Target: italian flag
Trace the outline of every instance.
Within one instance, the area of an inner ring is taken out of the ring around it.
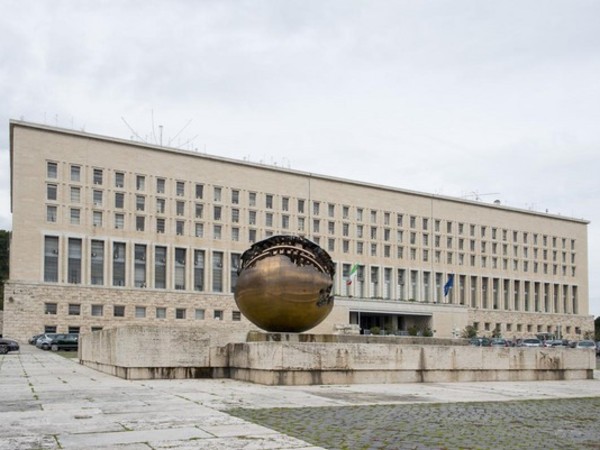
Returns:
[[[352,284],[353,278],[356,274],[358,268],[358,264],[356,262],[351,268],[348,275],[346,282],[346,286],[347,284],[348,286]]]

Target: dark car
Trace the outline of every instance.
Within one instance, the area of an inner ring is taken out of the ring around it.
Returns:
[[[52,338],[49,343],[50,348],[52,351],[67,350],[78,350],[78,334],[58,334]]]
[[[491,340],[487,338],[473,338],[469,341],[469,345],[474,346],[489,347],[491,344]]]
[[[495,347],[508,347],[510,346],[509,342],[505,339],[501,338],[495,338],[491,340],[491,342],[490,346]]]
[[[19,345],[17,341],[11,339],[1,338],[0,339],[0,354],[5,354],[11,351],[19,351]]]

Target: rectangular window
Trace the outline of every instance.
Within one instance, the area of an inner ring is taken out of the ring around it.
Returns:
[[[194,291],[204,291],[204,276],[205,258],[205,254],[204,250],[194,250]]]
[[[185,212],[185,202],[183,201],[177,201],[176,204],[176,214],[179,216],[184,216]]]
[[[57,207],[55,206],[49,206],[51,205],[47,206],[47,215],[46,213],[47,222],[56,222],[57,220]]]
[[[186,317],[186,309],[182,308],[176,308],[175,313],[175,318],[178,319],[185,319]]]
[[[113,308],[113,316],[116,317],[124,317],[125,315],[125,306],[123,305],[114,305]]]
[[[266,194],[265,199],[265,207],[268,209],[272,209],[273,207],[273,195],[271,194]]]
[[[144,231],[145,229],[145,217],[143,216],[136,216],[136,230],[139,231]]]
[[[136,210],[139,211],[145,211],[145,196],[141,195],[136,195]]]
[[[213,192],[213,200],[216,202],[221,202],[222,196],[222,188],[220,187],[214,187]]]
[[[120,213],[115,213],[115,229],[124,229],[124,222],[125,218],[124,214]]]
[[[136,178],[136,189],[139,191],[144,191],[145,189],[145,176],[141,175],[137,175]]]
[[[145,318],[146,316],[146,307],[142,306],[136,306],[135,309],[135,317],[138,318]]]
[[[147,249],[146,245],[136,244],[134,247],[134,287],[145,288],[146,286],[146,267]]]
[[[166,319],[166,308],[164,307],[156,307],[156,318],[159,319]]]
[[[52,179],[57,179],[58,177],[58,167],[57,163],[53,162],[48,162],[47,165],[47,178]]]
[[[93,172],[93,184],[98,185],[102,185],[103,183],[103,170],[101,169],[94,169]]]
[[[99,190],[93,190],[93,202],[94,206],[102,206],[103,200],[103,191]]]
[[[104,285],[104,242],[99,240],[92,240],[91,243],[90,267],[91,279],[91,285]]]
[[[156,192],[160,194],[164,194],[165,192],[165,186],[166,182],[165,179],[161,178],[157,178],[156,183]]]
[[[239,209],[235,208],[234,207],[231,211],[231,222],[234,223],[239,223]]]
[[[115,175],[115,187],[118,188],[124,188],[125,180],[125,174],[122,172],[116,172]]]
[[[205,310],[203,309],[195,309],[195,319],[198,320],[204,320],[205,318]]]
[[[186,268],[186,249],[180,248],[175,248],[175,289],[180,290],[185,290],[186,288],[185,278]]]
[[[220,240],[222,237],[222,226],[220,225],[214,225],[213,228],[213,239],[218,240]]]
[[[179,196],[184,196],[185,194],[185,182],[179,181],[177,182],[176,183],[176,195]]]
[[[164,234],[165,232],[165,219],[161,218],[157,218],[156,221],[156,232]]]
[[[81,284],[81,279],[82,271],[81,273],[82,251],[82,239],[68,238],[68,282],[74,284]]]
[[[213,220],[218,221],[220,221],[222,218],[222,208],[219,206],[214,206],[213,209]]]
[[[123,193],[117,192],[119,193],[115,193],[115,208],[117,208],[122,209],[124,206],[124,193]]]
[[[231,230],[231,240],[238,243],[239,239],[240,232],[239,228],[235,227],[232,227]]]
[[[59,238],[52,236],[46,236],[44,244],[44,282],[58,282],[58,268],[59,246]]]
[[[79,304],[69,304],[68,307],[68,315],[80,315],[81,313],[81,305]]]
[[[157,198],[156,201],[156,209],[158,214],[163,214],[165,213],[165,209],[166,203],[165,199],[161,198]]]
[[[315,215],[319,215],[320,211],[320,202],[316,201],[313,201],[313,214]]]
[[[305,206],[305,201],[301,199],[299,199],[297,203],[297,205],[298,213],[303,214],[304,214]]]
[[[167,247],[160,247],[156,246],[155,249],[155,272],[154,276],[155,288],[164,289],[166,288],[166,267]]]
[[[71,165],[70,171],[71,169],[70,177],[71,181],[76,182],[80,182],[81,180],[81,166],[75,165]]]
[[[93,220],[92,220],[94,228],[95,227],[101,227],[102,225],[102,212],[98,211],[93,211]]]
[[[57,303],[45,303],[44,306],[44,313],[48,315],[56,315],[57,313]]]
[[[176,221],[176,235],[182,236],[183,234],[184,236],[184,230],[185,222],[183,221]]]
[[[113,242],[113,286],[125,286],[126,276],[126,243]]]
[[[55,184],[47,184],[47,200],[49,200],[53,201],[57,200],[57,185]]]
[[[241,321],[241,312],[239,311],[232,311],[232,321]]]
[[[71,186],[70,189],[70,199],[71,203],[80,203],[81,201],[81,188],[79,187]]]
[[[221,310],[214,310],[213,316],[214,318],[214,320],[223,320],[223,311]]]
[[[91,315],[94,316],[103,316],[103,305],[101,304],[94,304],[92,305],[91,306]]]
[[[223,292],[223,252],[213,252],[212,259],[212,282],[213,280],[212,289],[213,292]]]

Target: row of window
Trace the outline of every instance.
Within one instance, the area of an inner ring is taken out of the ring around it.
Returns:
[[[509,242],[519,244],[575,250],[575,239],[571,239],[524,231],[512,230],[490,226],[470,224],[448,220],[436,219],[414,215],[407,215],[409,228],[429,232],[433,221],[433,232],[451,235],[466,236],[486,240]],[[328,217],[339,218],[336,214],[338,206],[341,210],[341,218],[349,221],[353,209],[356,222],[364,222],[366,210],[372,224],[379,224],[379,217],[383,217],[383,226],[392,226],[392,213],[368,208],[350,206],[312,200],[312,216],[321,215],[321,205],[325,203]],[[175,181],[175,196],[186,197],[186,186],[190,184],[195,186],[195,199],[204,199],[204,184],[181,181]],[[125,188],[125,172],[114,171],[114,187]],[[58,162],[48,162],[47,177],[51,179],[58,179]],[[147,175],[135,175],[135,187],[137,191],[145,191]],[[93,184],[103,185],[104,169],[93,168]],[[212,201],[218,203],[222,201],[225,188],[214,185]],[[166,194],[166,178],[156,177],[156,194]],[[81,165],[71,165],[71,181],[81,181]],[[264,209],[275,209],[274,194],[264,194]],[[146,200],[144,195],[135,195],[136,211],[144,211]],[[297,199],[296,214],[307,214],[306,207],[306,199]],[[79,202],[81,198],[80,187],[71,185],[71,201]],[[240,205],[240,190],[231,188],[231,205]],[[123,208],[125,192],[116,192],[114,204],[116,208]],[[281,196],[281,212],[290,211],[291,197]],[[249,191],[247,206],[256,208],[258,193]],[[156,210],[160,215],[166,211],[165,198],[157,198]],[[275,226],[273,213],[266,211],[264,223],[266,227]],[[185,216],[185,201],[176,201],[176,215]],[[219,205],[214,205],[213,220],[223,220],[223,211]],[[94,204],[102,205],[102,190],[93,190]],[[405,213],[394,213],[396,217],[396,226],[403,229]],[[288,229],[290,216],[284,213],[281,217],[281,229]],[[255,211],[248,211],[248,225],[257,224]],[[240,208],[232,208],[232,222],[239,220]],[[47,198],[56,200],[56,185],[52,185]],[[335,234],[335,221],[329,221],[327,225],[329,234]],[[320,233],[320,221],[316,220],[310,233]],[[342,225],[343,236],[349,236],[348,223]],[[377,227],[372,227],[370,239],[377,239]],[[356,238],[362,238],[362,224],[356,231]],[[198,218],[198,205],[195,205],[195,217]],[[304,231],[304,224],[299,222],[300,231]],[[392,233],[390,229],[382,233]],[[378,238],[387,240],[384,235]],[[436,240],[442,239],[436,235]]]
[[[222,251],[184,248],[121,242],[106,242],[102,240],[73,238],[66,238],[66,258],[60,259],[60,238],[56,236],[45,236],[44,251],[44,281],[55,283],[60,281],[75,284],[107,285],[128,287],[219,292],[234,292],[241,255],[237,253],[227,255]],[[471,306],[475,308],[554,312],[568,312],[577,313],[577,286],[564,285],[548,282],[536,282],[457,274],[456,279],[456,297],[451,292],[450,301]],[[353,295],[359,297],[427,301],[441,301],[443,286],[448,275],[444,273],[398,268],[358,265],[354,274],[351,264],[341,264],[342,272],[337,274],[336,286],[342,285],[342,295]],[[552,298],[554,307],[549,306]]]
[[[101,304],[91,304],[89,312],[90,317],[104,317],[107,309],[112,310],[112,318],[121,318],[126,317],[127,309],[126,305],[112,305],[112,307]],[[167,307],[160,307],[134,306],[132,316],[138,319],[146,318],[167,319]],[[196,320],[205,320],[207,317],[206,310],[202,308],[185,308],[177,307],[172,309],[173,319],[181,319],[192,318]],[[78,316],[82,315],[82,305],[78,303],[70,303],[67,305],[62,305],[67,307],[66,314],[70,316]],[[44,314],[49,315],[55,315],[59,314],[59,304],[54,302],[46,302],[44,305]],[[224,310],[216,309],[212,311],[212,320],[224,320]],[[241,313],[238,311],[231,311],[231,321],[241,321]],[[193,312],[193,316],[189,316],[190,312]],[[150,315],[151,311],[154,314]]]

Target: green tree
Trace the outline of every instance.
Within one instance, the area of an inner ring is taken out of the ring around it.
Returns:
[[[474,326],[470,325],[469,325],[465,327],[466,328],[462,331],[461,336],[464,338],[469,339],[473,338],[477,336],[477,331]]]
[[[6,230],[0,230],[0,310],[3,310],[4,289],[4,285],[5,281],[9,279],[9,250],[10,232]]]
[[[595,339],[596,341],[600,341],[600,316],[596,317],[596,318],[594,322],[595,334]]]

